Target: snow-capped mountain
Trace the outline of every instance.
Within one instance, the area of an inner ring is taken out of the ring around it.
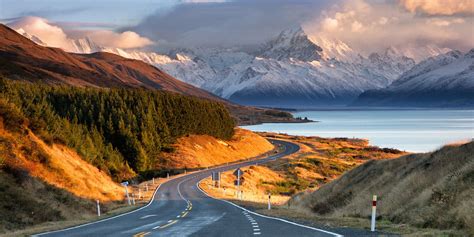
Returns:
[[[312,42],[305,33],[301,27],[293,28],[281,32],[276,38],[271,40],[265,44],[258,56],[264,58],[279,60],[286,60],[293,59],[303,61],[319,61],[321,58],[322,49],[317,45]]]
[[[408,71],[386,88],[372,91],[368,91],[362,94],[355,103],[356,105],[399,106],[474,106],[474,48],[464,54],[459,51],[453,51],[427,59],[418,64]]]
[[[235,102],[250,105],[289,107],[314,107],[338,104],[342,105],[352,102],[358,95],[367,90],[384,88],[389,85],[403,73],[415,65],[415,60],[406,56],[404,52],[409,52],[413,55],[418,52],[417,57],[429,53],[436,54],[436,48],[419,50],[405,51],[395,48],[390,48],[383,52],[378,52],[365,56],[358,53],[341,41],[318,38],[310,38],[300,26],[293,29],[285,30],[258,49],[251,52],[238,48],[212,48],[176,49],[166,54],[100,47],[89,39],[72,40],[74,53],[89,53],[97,51],[105,51],[129,58],[141,60],[160,68],[178,79],[209,91],[217,95]]]

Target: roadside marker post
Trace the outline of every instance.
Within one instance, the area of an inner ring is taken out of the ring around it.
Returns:
[[[133,192],[132,194],[132,202],[134,206],[135,204],[135,196]]]
[[[371,226],[371,231],[374,232],[375,230],[376,214],[376,208],[377,196],[375,195],[373,195],[372,208]]]
[[[97,214],[100,218],[101,214],[100,207],[100,203],[99,200],[96,200],[97,208]]]
[[[127,199],[128,205],[131,205],[131,203],[127,187],[128,185],[128,181],[124,181],[126,182],[122,182],[121,185],[124,186]]]
[[[168,172],[167,175],[167,179],[171,178],[170,177]]]
[[[271,210],[271,195],[269,192],[268,199],[268,210]]]
[[[152,181],[153,186],[155,184],[155,180],[153,176]]]

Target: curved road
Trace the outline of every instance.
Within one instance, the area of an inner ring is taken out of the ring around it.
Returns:
[[[36,236],[154,236],[223,236],[227,237],[240,236],[340,236],[336,233],[301,225],[281,219],[268,217],[249,211],[229,202],[212,198],[199,189],[198,184],[202,179],[210,176],[213,171],[225,171],[269,161],[289,155],[300,149],[296,144],[272,139],[273,144],[279,144],[285,149],[280,153],[263,159],[244,162],[201,171],[173,179],[161,185],[155,192],[153,200],[145,206],[134,211],[102,220],[62,230],[37,234]]]

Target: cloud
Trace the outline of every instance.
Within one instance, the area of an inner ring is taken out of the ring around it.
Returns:
[[[474,15],[474,2],[471,0],[400,0],[400,4],[407,10],[413,13],[420,13],[430,15],[442,15],[446,16],[459,15]]]
[[[145,37],[142,37],[136,33],[131,31],[126,31],[121,33],[117,33],[112,31],[100,30],[96,31],[92,31],[86,35],[99,45],[107,47],[121,48],[123,49],[136,48],[140,48],[154,44],[151,40]]]
[[[39,38],[49,46],[61,48],[67,51],[74,51],[75,48],[71,41],[74,39],[83,38],[87,37],[91,39],[99,45],[105,47],[110,47],[126,49],[133,48],[139,48],[152,45],[153,41],[136,33],[131,31],[127,31],[119,33],[108,30],[71,30],[67,31],[57,25],[50,22],[46,19],[38,17],[29,16],[17,19],[13,22],[8,24],[12,28],[17,30],[21,28],[26,32]]]
[[[8,25],[17,30],[21,28],[28,33],[32,35],[36,36],[49,45],[49,46],[61,48],[67,51],[73,50],[73,47],[69,39],[64,31],[60,27],[52,25],[45,19],[37,17],[27,17],[21,18]]]
[[[291,1],[281,0],[236,0],[223,2],[209,2],[205,4],[179,4],[165,14],[158,12],[147,17],[136,26],[123,28],[123,30],[130,30],[141,34],[155,41],[166,41],[172,47],[177,45],[182,47],[197,46],[220,46],[239,45],[258,44],[278,34],[283,30],[298,25],[317,14],[331,3],[341,0],[331,1],[295,0]]]
[[[335,4],[312,19],[305,22],[303,26],[307,33],[316,38],[321,37],[340,40],[346,43],[358,51],[369,53],[381,50],[391,46],[416,46],[429,44],[433,44],[454,49],[467,50],[474,47],[474,43],[472,39],[474,19],[468,16],[444,16],[436,15],[432,16],[415,14],[403,8],[397,7],[400,2],[391,0],[347,0],[341,4]],[[416,2],[425,2],[421,0]]]

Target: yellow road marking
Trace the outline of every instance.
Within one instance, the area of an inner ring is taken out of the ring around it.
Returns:
[[[147,235],[151,233],[149,232],[142,232],[138,233],[132,236],[135,237],[142,237]]]
[[[181,218],[185,217],[188,213],[187,210],[181,217]]]
[[[177,220],[173,220],[173,221],[167,224],[160,227],[158,228],[161,229],[162,229],[172,225],[176,223],[177,222],[179,221]]]

